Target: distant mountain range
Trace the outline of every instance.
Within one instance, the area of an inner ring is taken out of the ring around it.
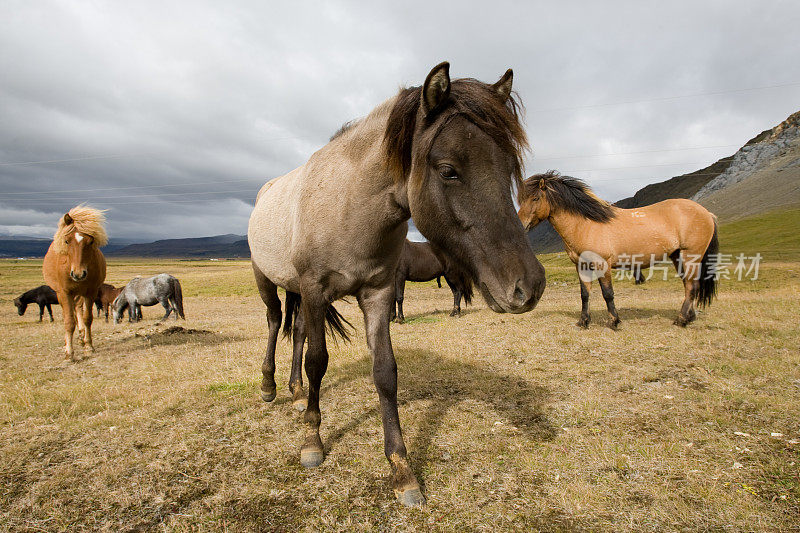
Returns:
[[[781,208],[800,206],[800,112],[796,112],[776,127],[761,132],[735,153],[699,170],[644,187],[631,196],[614,204],[623,208],[637,208],[670,198],[692,198],[708,208],[724,222]],[[122,257],[199,258],[246,258],[250,255],[246,235],[227,234],[209,237],[160,240],[148,243],[135,243],[131,241],[113,240],[102,250],[106,255]],[[28,237],[0,236],[0,257],[43,257],[49,246],[51,240]],[[563,241],[546,220],[529,233],[529,239],[536,253],[549,253],[563,250]]]
[[[234,258],[238,257],[249,258],[250,252],[246,235],[227,234],[209,237],[159,240],[151,243],[132,244],[108,253],[107,255],[114,256],[141,257],[170,257],[193,258]]]
[[[230,258],[241,257],[248,258],[250,254],[246,235],[225,234],[217,236],[196,238],[174,239],[159,240],[151,243],[132,243],[128,241],[117,241],[111,240],[108,245],[102,248],[104,254],[111,257],[150,257],[173,258]],[[0,257],[44,257],[52,240],[27,237],[0,237]]]

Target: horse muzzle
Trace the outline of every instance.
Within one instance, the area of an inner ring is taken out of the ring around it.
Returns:
[[[76,282],[80,282],[86,279],[88,273],[86,269],[83,269],[83,270],[77,273],[75,271],[71,270],[69,275],[72,280]]]

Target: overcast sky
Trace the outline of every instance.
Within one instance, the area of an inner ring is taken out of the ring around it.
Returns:
[[[51,236],[59,215],[82,201],[107,210],[111,238],[146,240],[244,232],[257,189],[266,181],[299,166],[345,121],[365,114],[404,85],[419,85],[432,66],[443,60],[451,61],[451,75],[493,82],[510,66],[515,72],[514,85],[527,108],[526,123],[533,150],[528,159],[527,173],[553,168],[588,180],[602,198],[615,201],[650,183],[699,168],[733,152],[754,135],[779,123],[800,107],[800,67],[797,29],[800,25],[800,2],[470,2],[259,2],[56,2],[3,0],[0,11],[0,234]]]

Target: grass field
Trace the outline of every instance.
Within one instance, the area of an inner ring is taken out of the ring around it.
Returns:
[[[543,257],[549,283],[539,307],[524,315],[494,315],[481,301],[459,319],[449,318],[450,291],[427,284],[410,284],[406,292],[406,324],[391,326],[398,361],[400,413],[411,461],[429,499],[426,508],[408,510],[394,503],[382,447],[382,431],[361,322],[355,304],[336,305],[358,327],[354,343],[333,345],[321,402],[327,459],[317,470],[304,470],[297,459],[304,429],[286,391],[291,347],[283,341],[278,349],[278,398],[270,405],[259,399],[260,365],[266,342],[265,309],[256,295],[248,262],[177,262],[110,261],[108,280],[118,285],[136,274],[171,273],[183,280],[187,321],[177,331],[156,322],[160,309],[144,308],[145,321],[136,325],[95,322],[95,353],[75,365],[63,363],[60,309],[53,324],[35,322],[35,308],[19,318],[10,299],[41,282],[40,261],[0,261],[0,422],[0,530],[248,530],[311,531],[335,529],[488,530],[506,529],[695,530],[796,530],[800,521],[800,305],[800,261],[768,259],[757,281],[722,281],[719,299],[686,330],[672,326],[683,292],[679,281],[616,282],[617,305],[623,322],[616,333],[604,327],[604,304],[597,288],[593,291],[591,329],[578,330],[579,290],[574,271],[562,253]]]

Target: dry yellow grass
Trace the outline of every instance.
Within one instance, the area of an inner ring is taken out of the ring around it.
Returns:
[[[671,325],[683,294],[679,281],[615,284],[622,325],[617,333],[603,327],[605,308],[597,288],[592,295],[593,324],[587,332],[576,328],[580,292],[572,269],[561,255],[547,257],[548,287],[538,309],[523,315],[495,315],[480,302],[459,319],[449,318],[450,293],[431,284],[409,284],[406,295],[407,324],[391,326],[398,363],[400,412],[410,457],[430,503],[423,509],[404,509],[393,501],[363,327],[355,305],[336,305],[358,328],[353,344],[330,345],[331,361],[322,389],[323,437],[329,455],[318,470],[303,470],[297,456],[304,429],[286,391],[291,347],[281,342],[278,353],[278,398],[270,405],[259,400],[260,364],[266,342],[266,319],[247,262],[109,262],[109,281],[118,284],[137,274],[171,272],[183,281],[187,321],[178,325],[200,331],[168,333],[173,323],[155,324],[161,308],[144,308],[145,321],[137,325],[94,323],[96,353],[77,364],[63,364],[61,324],[36,324],[33,312],[19,318],[10,299],[41,281],[39,262],[0,262],[0,366],[0,528],[19,530],[259,530],[313,531],[330,529],[493,530],[501,529],[700,530],[790,530],[800,525],[800,345],[799,263],[768,263],[757,282],[723,282],[719,299],[686,330]]]

